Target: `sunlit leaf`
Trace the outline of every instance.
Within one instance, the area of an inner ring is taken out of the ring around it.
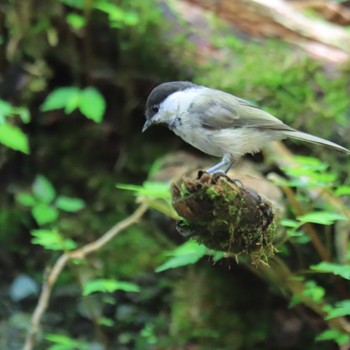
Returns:
[[[25,206],[29,206],[30,207],[34,206],[37,202],[34,196],[29,193],[22,192],[17,194],[16,195],[16,200],[21,204]]]
[[[32,186],[33,193],[38,200],[45,203],[49,203],[52,202],[56,195],[56,192],[54,187],[50,181],[45,177],[41,175],[37,175]]]
[[[307,296],[307,297],[316,302],[318,302],[322,301],[325,295],[325,289],[322,287],[318,285],[317,285],[315,281],[310,280],[305,283],[305,287],[303,291],[303,295]]]
[[[292,158],[295,160],[305,169],[320,170],[322,171],[328,168],[328,164],[327,164],[323,162],[318,158],[307,156],[303,156],[297,155]]]
[[[155,272],[160,272],[169,269],[192,264],[196,263],[198,261],[210,251],[203,245],[191,240],[186,242],[177,248],[172,252],[170,254],[172,257],[163,264],[156,268]]]
[[[138,24],[140,19],[139,18],[138,14],[134,12],[125,12],[123,20],[126,25],[134,26],[134,25]]]
[[[14,150],[22,152],[26,154],[30,154],[28,139],[21,129],[12,125],[8,124],[0,124],[0,143]]]
[[[280,221],[280,224],[285,227],[294,228],[298,228],[300,226],[300,222],[294,220],[288,219],[284,219]]]
[[[88,87],[81,92],[81,98],[79,106],[81,113],[90,119],[97,123],[101,123],[106,107],[106,103],[104,97],[96,89],[92,87]]]
[[[21,118],[22,122],[27,123],[30,121],[30,113],[27,107],[19,107],[13,106],[9,103],[1,99],[0,100],[0,124],[4,123],[6,117],[18,116]]]
[[[57,334],[47,334],[45,338],[46,338],[46,340],[54,344],[54,345],[49,346],[48,345],[47,350],[78,350],[76,349],[82,350],[86,350],[90,348],[89,344],[85,342],[80,340],[76,340],[65,335]]]
[[[58,217],[58,213],[57,209],[53,207],[43,203],[42,204],[38,204],[33,207],[32,210],[32,214],[38,225],[42,225],[54,222],[56,221]]]
[[[143,196],[151,198],[158,198],[169,199],[171,198],[170,187],[168,183],[160,182],[144,182],[142,186],[126,184],[117,184],[116,187],[120,189],[134,191],[139,196]]]
[[[316,271],[328,273],[332,273],[336,275],[340,276],[345,279],[350,280],[350,264],[344,265],[346,264],[339,264],[327,262],[322,262],[318,264],[310,266],[311,269]]]
[[[85,202],[79,198],[75,198],[63,196],[58,196],[55,202],[56,207],[62,210],[69,212],[76,212],[84,208],[85,206]]]
[[[79,108],[81,101],[81,91],[78,89],[74,89],[69,97],[66,102],[66,104],[64,108],[64,112],[67,114],[69,114],[71,113],[78,108]]]
[[[335,342],[339,345],[344,345],[350,342],[350,335],[337,329],[328,329],[316,337],[317,342],[318,341],[328,341],[330,340]]]
[[[121,290],[127,292],[139,292],[140,290],[139,286],[133,283],[125,282],[120,281],[112,279],[95,279],[84,283],[83,288],[83,295],[86,296],[96,292],[111,293],[117,290]]]
[[[49,229],[39,229],[35,230],[32,230],[31,233],[33,236],[32,243],[37,244],[42,246],[48,250],[71,250],[76,248],[76,243],[70,239],[66,239],[61,236],[57,230]]]
[[[1,99],[0,100],[0,117],[4,122],[4,118],[8,116],[11,112],[12,108],[12,105],[9,103]]]
[[[70,13],[66,16],[66,20],[69,25],[73,28],[75,29],[79,29],[85,26],[86,22],[85,18],[82,16],[76,13]]]
[[[122,20],[124,15],[124,10],[123,10],[119,7],[118,6],[111,3],[105,2],[98,2],[95,4],[95,8],[99,10],[108,14],[110,20]]]
[[[350,195],[350,186],[339,186],[335,191],[335,195],[338,196],[346,195]]]
[[[13,107],[13,113],[17,114],[20,118],[23,123],[29,123],[31,118],[30,117],[30,113],[28,109],[29,108],[21,107]]]
[[[69,113],[79,106],[80,96],[80,90],[75,87],[61,87],[51,92],[46,98],[43,104],[40,106],[40,110],[45,111],[53,110],[58,109],[65,109],[65,113]]]
[[[349,316],[350,314],[350,300],[344,300],[337,302],[333,308],[328,312],[326,319],[330,319],[338,317]]]
[[[99,324],[106,327],[111,327],[115,325],[114,319],[113,321],[112,319],[105,317],[100,317],[98,320],[98,324]]]
[[[343,215],[336,212],[322,211],[319,211],[315,212],[311,212],[301,216],[298,216],[297,219],[302,222],[307,223],[312,223],[326,225],[330,225],[339,220],[347,220],[347,217]]]

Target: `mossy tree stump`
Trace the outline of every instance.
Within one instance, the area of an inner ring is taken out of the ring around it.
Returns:
[[[266,262],[276,251],[273,245],[276,228],[273,211],[270,203],[254,191],[243,186],[237,180],[233,181],[225,175],[221,174],[212,175],[204,172],[199,172],[197,178],[193,179],[184,177],[172,185],[173,205],[178,214],[182,217],[177,226],[179,232],[186,237],[191,237],[211,249],[218,250],[237,255],[243,254],[249,256],[253,263]]]

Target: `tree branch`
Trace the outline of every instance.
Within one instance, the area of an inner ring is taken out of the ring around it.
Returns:
[[[23,349],[24,350],[32,350],[35,344],[38,332],[39,332],[41,320],[48,306],[52,290],[60,274],[66,265],[70,260],[79,258],[80,259],[84,258],[89,254],[100,249],[116,236],[119,233],[138,221],[148,209],[148,205],[142,204],[134,213],[114,226],[97,240],[75,250],[63,253],[57,260],[52,269],[50,269],[46,272],[42,289],[38,302],[33,314],[31,322],[31,326],[28,332]]]

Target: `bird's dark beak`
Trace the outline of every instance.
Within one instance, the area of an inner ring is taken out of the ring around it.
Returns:
[[[142,133],[146,131],[152,124],[152,120],[151,119],[147,119],[143,127],[142,132]]]

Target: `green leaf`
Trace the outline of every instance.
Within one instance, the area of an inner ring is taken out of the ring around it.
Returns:
[[[347,217],[343,215],[336,212],[323,211],[320,211],[316,212],[311,212],[301,216],[298,216],[297,219],[302,222],[307,223],[312,223],[326,225],[330,225],[339,220],[347,220]]]
[[[317,285],[315,281],[310,280],[305,283],[305,287],[302,294],[306,296],[315,302],[319,302],[322,301],[325,295],[325,289],[322,287]]]
[[[318,158],[307,156],[294,156],[293,159],[297,161],[301,167],[302,165],[303,169],[306,169],[316,171],[316,170],[323,171],[327,169],[329,165],[323,162]]]
[[[79,198],[75,198],[63,196],[58,196],[55,202],[56,207],[62,210],[69,212],[76,212],[84,208],[85,206],[85,202]]]
[[[140,21],[140,19],[137,13],[135,12],[125,12],[124,15],[123,22],[127,25],[133,26],[138,24]]]
[[[350,314],[350,300],[343,300],[338,302],[337,302],[333,308],[329,311],[326,318],[327,320],[330,319],[338,317],[349,316]]]
[[[311,269],[320,272],[332,273],[336,275],[340,276],[345,279],[350,280],[350,265],[339,264],[327,262],[322,262],[318,264],[310,266]]]
[[[120,21],[122,20],[124,16],[124,12],[120,7],[110,3],[104,2],[99,2],[95,4],[95,8],[109,15],[109,20],[116,21]]]
[[[1,124],[0,127],[0,143],[14,150],[19,151],[23,153],[28,154],[30,153],[29,149],[29,145],[27,136],[19,128],[9,124]]]
[[[12,107],[10,113],[14,115],[18,115],[23,123],[29,123],[30,119],[30,114],[29,110],[25,107],[18,107],[10,106]]]
[[[144,182],[143,186],[140,186],[128,184],[118,184],[115,186],[119,189],[127,190],[136,192],[137,197],[138,196],[145,196],[145,197],[158,199],[159,198],[165,199],[169,199],[171,198],[170,187],[168,183],[160,182]]]
[[[284,219],[280,221],[280,224],[285,227],[292,228],[297,228],[301,225],[300,222],[294,220],[288,219]]]
[[[36,230],[32,230],[31,233],[33,236],[32,243],[37,244],[42,246],[48,250],[71,250],[76,248],[76,244],[73,240],[69,239],[65,239],[61,236],[57,230],[49,229],[38,229]]]
[[[69,25],[73,28],[75,29],[79,29],[85,26],[86,22],[85,18],[82,16],[78,14],[74,13],[70,13],[66,16],[66,20]]]
[[[109,327],[113,327],[115,324],[114,320],[111,319],[106,317],[102,317],[98,319],[98,324],[104,326]]]
[[[58,213],[57,209],[53,207],[43,203],[39,203],[41,204],[35,205],[32,209],[32,214],[39,226],[46,224],[55,222],[56,221],[58,217]]]
[[[27,206],[31,207],[37,204],[37,202],[33,195],[32,194],[23,192],[21,193],[16,194],[16,200],[21,204],[25,206]]]
[[[105,2],[95,3],[95,8],[107,14],[110,22],[110,25],[114,28],[120,28],[124,25],[128,25],[132,26],[137,24],[138,22],[139,24],[139,17],[137,13],[135,12],[129,12],[125,11],[120,7],[116,6],[116,5]]]
[[[88,118],[92,120],[97,123],[101,123],[106,107],[106,103],[104,98],[95,88],[89,87],[84,89],[81,93],[81,98],[79,106],[80,112]]]
[[[16,114],[18,114],[21,119],[23,123],[27,124],[29,123],[31,118],[30,113],[28,109],[24,107],[16,107],[13,109]]]
[[[335,195],[338,196],[346,195],[350,195],[350,186],[345,186],[345,185],[343,186],[339,186],[335,191]]]
[[[50,93],[46,98],[44,102],[40,107],[40,111],[46,111],[58,109],[64,109],[67,114],[72,112],[74,109],[78,108],[80,101],[80,95],[81,93],[79,89],[75,87],[63,87],[55,90]]]
[[[0,124],[4,123],[6,117],[9,117],[17,115],[21,118],[22,122],[27,123],[30,121],[30,114],[28,108],[22,107],[16,107],[5,101],[0,99]]]
[[[213,262],[216,262],[224,258],[225,256],[225,252],[221,251],[214,251],[212,255]]]
[[[59,1],[68,6],[70,6],[74,8],[80,9],[84,9],[85,1],[86,0],[59,0]]]
[[[39,201],[44,203],[48,203],[52,202],[56,195],[56,192],[54,187],[50,181],[45,177],[41,175],[37,175],[34,182],[32,186],[32,191],[35,196]]]
[[[86,296],[96,292],[110,293],[115,291],[117,290],[121,290],[127,292],[139,292],[140,288],[135,284],[127,282],[118,281],[113,279],[95,279],[84,283],[83,288],[83,295]]]
[[[168,269],[175,268],[188,265],[193,264],[200,260],[204,256],[210,252],[205,246],[191,240],[186,242],[174,250],[171,254],[172,257],[163,264],[156,268],[155,272],[160,272],[164,271]]]
[[[0,114],[1,120],[3,120],[8,116],[11,114],[12,106],[11,104],[1,99],[0,100]]]
[[[89,349],[89,345],[86,342],[78,340],[73,339],[65,335],[55,334],[47,334],[45,338],[50,342],[55,344],[48,347],[48,350],[77,350],[77,349],[81,350],[85,350]]]
[[[343,345],[347,344],[350,340],[350,335],[337,329],[328,329],[316,337],[317,342],[318,341],[330,341],[328,340],[334,341],[339,345]]]

